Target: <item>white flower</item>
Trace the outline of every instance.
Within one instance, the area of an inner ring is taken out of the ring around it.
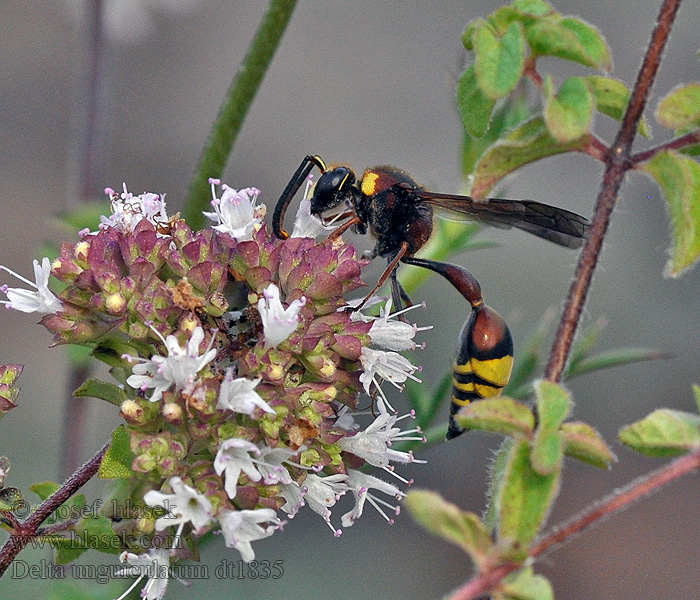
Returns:
[[[314,239],[321,235],[332,231],[336,227],[324,225],[319,218],[310,213],[310,209],[311,203],[309,198],[304,198],[300,203],[295,219],[293,228],[290,238],[310,238]]]
[[[401,417],[385,412],[381,412],[365,430],[352,435],[341,438],[338,442],[340,448],[361,458],[373,466],[387,469],[391,461],[404,463],[425,461],[416,461],[411,452],[403,452],[390,449],[391,444],[396,441],[423,440],[422,433],[419,437],[412,434],[421,433],[419,428],[403,431],[399,428],[393,426],[400,420],[412,416],[412,414],[408,414]]]
[[[123,184],[123,192],[119,195],[109,187],[104,190],[111,198],[111,208],[112,214],[108,217],[100,216],[100,229],[113,228],[124,234],[131,233],[139,222],[144,218],[156,226],[167,224],[168,219],[165,202],[162,196],[154,193],[145,193],[135,196],[127,190],[126,184]]]
[[[257,406],[267,413],[276,414],[274,410],[253,390],[260,382],[262,378],[257,378],[253,380],[242,378],[233,379],[234,367],[230,367],[226,372],[220,388],[216,409],[221,410],[230,410],[234,412],[251,415]]]
[[[360,358],[363,368],[363,372],[359,378],[367,394],[370,394],[370,389],[373,382],[379,392],[381,400],[380,405],[380,411],[385,410],[384,405],[392,410],[381,388],[377,377],[386,380],[399,389],[403,388],[402,384],[409,378],[420,383],[420,380],[412,374],[419,369],[407,359],[396,352],[390,352],[363,347]]]
[[[225,541],[226,546],[235,548],[241,553],[242,559],[246,562],[254,561],[255,555],[250,542],[271,536],[283,523],[277,518],[274,510],[267,508],[253,510],[240,510],[224,511],[218,518]],[[268,523],[264,528],[260,523]]]
[[[285,310],[280,300],[280,290],[275,284],[270,284],[263,292],[263,297],[259,299],[257,307],[263,326],[266,348],[276,347],[290,336],[296,329],[300,321],[299,312],[306,302],[306,297],[295,300]]]
[[[196,374],[216,356],[216,350],[212,348],[214,340],[213,335],[206,351],[200,356],[199,347],[204,338],[204,330],[199,326],[193,330],[190,338],[183,349],[174,335],[169,335],[163,340],[168,351],[168,357],[157,355],[152,356],[150,360],[140,359],[125,355],[128,360],[142,360],[143,362],[134,366],[133,373],[127,380],[127,384],[143,391],[149,388],[155,388],[149,400],[154,403],[160,400],[163,392],[170,388],[174,384],[178,390],[182,390],[189,393],[193,390]]]
[[[219,447],[213,464],[216,473],[221,476],[225,471],[225,491],[232,500],[236,495],[239,476],[242,471],[254,482],[260,481],[262,476],[256,468],[254,460],[249,454],[260,455],[260,449],[254,444],[246,440],[235,438],[231,438],[222,442]]]
[[[228,234],[238,241],[252,240],[252,234],[256,225],[261,222],[261,217],[257,216],[255,202],[260,192],[255,188],[247,188],[237,191],[224,184],[220,187],[223,191],[221,199],[216,197],[215,185],[219,184],[219,180],[210,179],[212,194],[212,206],[215,212],[202,212],[205,216],[216,223],[211,229]]]
[[[265,446],[260,448],[259,458],[255,462],[265,484],[280,484],[287,485],[293,483],[288,470],[283,466],[294,454],[305,451],[307,447],[301,446],[295,451],[284,447],[272,448]]]
[[[345,482],[351,490],[355,498],[355,505],[352,510],[342,516],[342,524],[346,527],[353,525],[355,521],[362,515],[365,502],[368,499],[370,503],[389,523],[393,523],[393,519],[388,516],[383,509],[382,505],[390,509],[398,516],[400,509],[398,506],[389,504],[383,500],[369,493],[369,489],[373,488],[379,491],[399,499],[405,496],[397,487],[371,475],[352,469],[348,469],[348,477]]]
[[[330,521],[331,517],[330,507],[334,506],[338,499],[350,489],[344,482],[348,476],[343,474],[339,474],[322,477],[312,474],[308,474],[302,485],[304,496],[304,501],[311,509],[322,517],[334,533],[334,537],[338,537],[342,532],[334,528]]]
[[[169,494],[153,490],[147,492],[144,496],[144,502],[149,506],[154,507],[159,506],[164,508],[168,511],[167,515],[157,519],[155,525],[156,530],[160,531],[169,526],[180,525],[191,522],[195,531],[203,528],[212,519],[213,508],[208,498],[183,482],[180,477],[174,476],[169,481],[169,485],[174,492]]]
[[[287,500],[281,508],[290,518],[293,518],[301,507],[305,504],[304,498],[305,490],[295,482],[291,481],[290,483],[281,485],[280,496]]]
[[[370,338],[373,344],[392,351],[397,351],[412,350],[416,348],[416,343],[412,340],[417,332],[427,330],[432,328],[432,326],[421,327],[399,320],[390,320],[413,309],[425,305],[413,305],[397,312],[391,313],[392,303],[392,299],[388,298],[385,307],[381,308],[379,317],[374,318],[370,317],[364,317],[365,322],[372,320],[372,325],[369,332]]]
[[[125,551],[120,554],[119,561],[131,565],[116,572],[117,577],[130,575],[139,576],[136,580],[117,600],[125,598],[144,577],[148,577],[147,582],[141,592],[141,597],[147,600],[161,600],[164,596],[168,582],[170,561],[169,556],[169,549],[165,548],[151,549],[147,552],[139,555]]]
[[[11,288],[6,285],[0,286],[0,290],[7,296],[8,300],[0,302],[8,308],[27,313],[37,312],[41,314],[55,313],[63,309],[60,301],[48,288],[48,281],[50,276],[51,264],[48,258],[44,257],[40,266],[36,258],[33,262],[36,284],[0,264],[0,270],[4,270],[26,284],[36,289],[36,291],[17,288]]]

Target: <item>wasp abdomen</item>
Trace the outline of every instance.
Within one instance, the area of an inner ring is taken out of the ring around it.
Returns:
[[[466,431],[457,424],[454,418],[459,409],[474,400],[496,396],[500,394],[503,387],[508,383],[513,363],[513,342],[508,326],[498,313],[484,304],[475,306],[460,331],[459,345],[453,365],[453,384],[447,440],[452,439]]]

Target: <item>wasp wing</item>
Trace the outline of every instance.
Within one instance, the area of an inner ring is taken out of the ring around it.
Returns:
[[[557,244],[571,248],[578,248],[584,243],[590,222],[585,218],[570,211],[530,200],[489,199],[475,200],[468,196],[452,195],[421,191],[419,200],[450,213],[450,216],[470,218],[493,226],[515,227]]]

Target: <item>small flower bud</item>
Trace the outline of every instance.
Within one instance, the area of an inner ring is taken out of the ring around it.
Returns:
[[[178,424],[182,423],[183,412],[181,407],[175,403],[172,402],[164,404],[162,410],[162,414],[165,421],[174,424]]]
[[[127,399],[122,404],[120,414],[126,421],[132,424],[137,424],[141,423],[143,416],[143,409],[139,403],[132,399]]]
[[[115,293],[108,295],[105,299],[105,307],[108,313],[113,314],[120,314],[124,309],[126,305],[126,299],[119,293]]]

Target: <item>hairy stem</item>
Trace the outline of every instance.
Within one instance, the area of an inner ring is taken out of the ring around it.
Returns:
[[[185,205],[183,209],[183,216],[193,230],[201,228],[204,220],[201,210],[208,210],[210,195],[208,178],[218,178],[222,173],[244,120],[284,33],[297,0],[270,0],[267,11],[249,47],[246,55],[234,79],[212,128],[211,132],[190,185]]]
[[[624,176],[632,166],[630,158],[632,143],[660,63],[661,57],[681,0],[664,0],[663,4],[618,134],[612,147],[608,152],[601,190],[597,199],[588,239],[582,249],[555,339],[544,374],[545,378],[554,382],[559,381],[563,372],[602,247],[603,242]]]
[[[97,473],[102,459],[108,448],[109,442],[99,452],[63,483],[59,489],[42,503],[22,524],[15,528],[10,538],[0,550],[0,578],[17,555],[37,534],[40,526],[59,506],[74,494]]]
[[[696,130],[665,143],[635,154],[631,156],[630,161],[631,165],[634,167],[652,158],[661,151],[679,149],[700,142],[700,130]]]
[[[653,472],[639,478],[620,490],[616,491],[605,499],[596,503],[569,521],[556,527],[532,546],[528,552],[530,558],[536,558],[559,546],[599,521],[626,508],[640,499],[645,497],[685,475],[700,470],[700,448],[667,464]],[[497,587],[504,577],[522,567],[519,563],[506,562],[495,565],[491,568],[485,570],[468,582],[449,598],[451,600],[469,600],[485,595]]]

